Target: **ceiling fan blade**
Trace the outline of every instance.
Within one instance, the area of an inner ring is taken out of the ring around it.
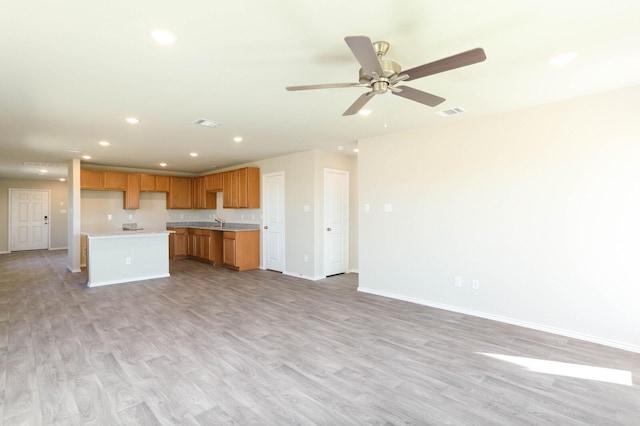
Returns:
[[[445,58],[407,70],[405,70],[401,73],[409,75],[408,81],[443,72],[484,61],[486,57],[484,50],[481,48],[477,48],[462,53]]]
[[[445,101],[445,99],[435,95],[419,90],[406,86],[398,86],[396,87],[403,90],[399,92],[392,92],[393,94],[427,105],[433,107],[438,105]]]
[[[362,107],[372,99],[375,94],[374,92],[367,92],[360,96],[342,115],[345,116],[353,115],[359,112]]]
[[[302,86],[290,86],[286,87],[286,91],[295,91],[306,90],[323,89],[337,88],[358,87],[368,87],[367,85],[363,85],[359,83],[329,83],[327,84],[301,85]]]
[[[377,56],[370,38],[366,36],[345,36],[345,41],[360,64],[366,75],[373,75],[373,73],[377,73],[377,75],[382,76],[384,72]]]

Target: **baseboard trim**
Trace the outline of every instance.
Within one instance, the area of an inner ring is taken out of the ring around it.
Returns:
[[[8,254],[12,252],[9,251],[0,251],[0,254]]]
[[[308,276],[303,274],[286,271],[282,271],[283,275],[285,275],[304,279],[312,281],[316,281],[326,278],[323,276],[316,277],[310,276]]]
[[[482,318],[545,332],[572,338],[637,353],[640,353],[640,346],[618,341],[564,329],[546,326],[532,322],[517,319],[459,307],[412,297],[364,287],[358,287],[357,291],[380,296],[409,302],[430,307]]]
[[[51,247],[47,250],[53,251],[58,250],[66,250],[69,248],[67,247]]]
[[[162,274],[149,276],[137,277],[123,281],[121,280],[110,280],[95,282],[87,282],[87,286],[92,288],[106,285],[110,285],[127,283],[131,282],[147,280],[161,278],[165,278],[171,276],[167,272],[166,274]]]
[[[359,274],[359,270],[357,269],[350,269],[349,271],[348,269],[348,273],[354,273]]]

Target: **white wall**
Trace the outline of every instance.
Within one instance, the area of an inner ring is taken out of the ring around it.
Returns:
[[[0,253],[9,251],[9,188],[22,189],[47,189],[51,191],[50,203],[51,207],[49,224],[50,230],[50,238],[49,245],[51,249],[63,249],[67,247],[67,228],[68,202],[67,183],[63,182],[46,180],[31,179],[14,179],[2,178],[0,181]]]
[[[323,278],[323,239],[324,235],[323,182],[323,169],[328,168],[348,171],[352,176],[356,158],[339,154],[316,150],[302,152],[259,161],[247,165],[260,167],[261,174],[285,171],[285,236],[286,240],[285,273],[311,279]],[[357,251],[357,215],[351,216],[356,222],[350,225],[355,229],[350,248]],[[357,255],[350,259],[350,269],[357,269]],[[351,190],[351,202],[355,207],[356,190]],[[242,213],[236,210],[233,214],[237,215]],[[309,211],[305,211],[304,206],[309,206]],[[305,254],[309,260],[304,262]],[[354,179],[354,186],[358,179]]]
[[[640,87],[465,122],[449,117],[450,125],[431,130],[420,130],[359,141],[360,289],[551,330],[640,352],[640,298],[638,248],[640,237],[640,121],[636,118],[640,107]],[[463,288],[454,287],[454,276],[462,276]],[[383,212],[383,203],[392,203],[392,213]],[[480,281],[480,290],[470,289],[474,278]],[[371,212],[364,212],[363,204],[370,204]]]

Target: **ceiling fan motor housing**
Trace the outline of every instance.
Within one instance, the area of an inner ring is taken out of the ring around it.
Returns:
[[[398,75],[400,73],[401,69],[400,65],[396,62],[391,60],[379,60],[383,71],[383,75],[379,76],[375,76],[368,74],[360,67],[359,74],[359,82],[362,84],[369,84],[373,86],[373,84],[379,81],[388,83],[388,80],[394,76]]]

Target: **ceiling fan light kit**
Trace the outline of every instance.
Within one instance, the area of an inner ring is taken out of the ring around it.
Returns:
[[[342,116],[356,115],[375,95],[384,94],[389,91],[393,94],[432,107],[436,106],[444,102],[444,98],[407,86],[397,84],[405,81],[409,81],[484,61],[486,57],[483,49],[477,48],[455,55],[403,71],[397,62],[383,58],[390,48],[390,44],[385,41],[372,42],[368,36],[346,36],[345,41],[360,64],[358,83],[333,83],[285,87],[289,91],[357,87],[365,87],[371,90],[363,94],[344,112]]]

